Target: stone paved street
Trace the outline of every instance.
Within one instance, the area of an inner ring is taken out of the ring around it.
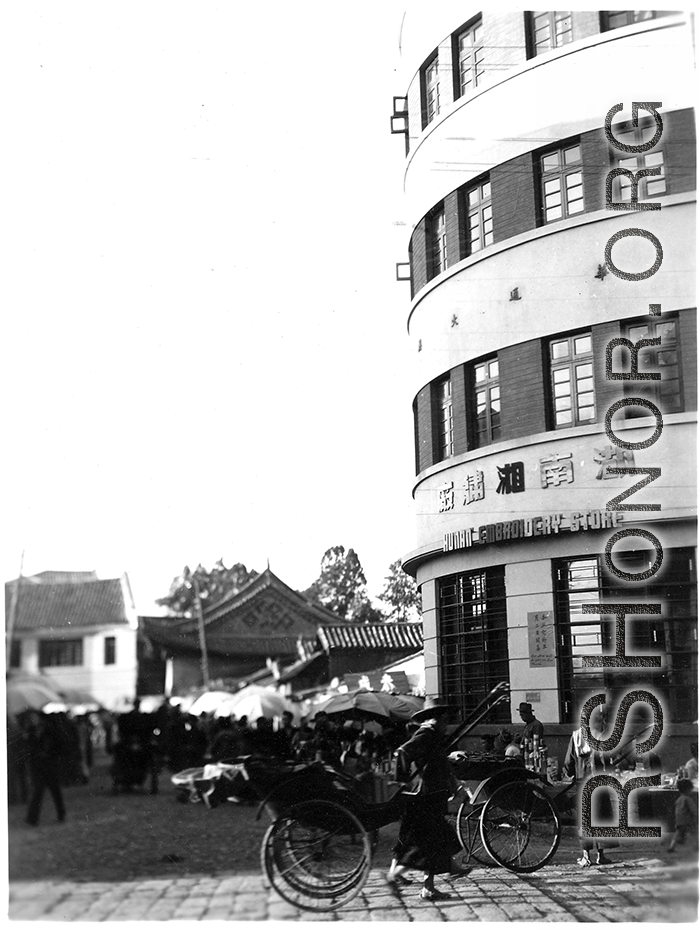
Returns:
[[[609,866],[581,869],[574,863],[557,863],[531,875],[516,875],[504,869],[477,867],[466,877],[441,880],[440,887],[449,889],[454,897],[437,905],[418,899],[419,882],[402,890],[398,897],[387,891],[381,870],[374,870],[361,894],[337,912],[314,913],[297,909],[266,888],[260,874],[177,877],[113,883],[55,881],[14,883],[10,886],[9,915],[12,920],[100,921],[107,920],[346,920],[412,921],[643,922],[694,922],[697,915],[697,870],[694,862],[672,862],[646,857],[625,859]]]

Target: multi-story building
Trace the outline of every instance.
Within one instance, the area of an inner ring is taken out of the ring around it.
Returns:
[[[408,330],[414,365],[417,545],[403,564],[417,578],[422,592],[427,692],[444,695],[467,714],[498,681],[509,681],[512,701],[501,720],[518,722],[518,704],[528,700],[550,736],[568,737],[585,698],[604,689],[615,702],[633,684],[660,696],[666,709],[666,735],[685,759],[697,716],[695,444],[696,439],[695,146],[692,44],[688,17],[667,11],[491,12],[461,9],[459,20],[446,21],[445,9],[416,26],[407,15],[402,28],[401,54],[411,73],[406,96],[394,98],[393,131],[406,133],[404,188],[412,230],[409,246],[411,293]],[[627,616],[627,654],[654,655],[660,667],[616,668],[599,660],[615,652],[617,622],[612,611],[591,613],[583,607],[604,603],[661,604],[660,612]],[[639,373],[660,376],[642,381],[610,377],[633,372],[636,357]],[[623,492],[653,475],[654,479],[627,499]],[[631,105],[643,102],[635,125]],[[631,180],[639,180],[636,210]],[[618,468],[661,470],[619,473]]]

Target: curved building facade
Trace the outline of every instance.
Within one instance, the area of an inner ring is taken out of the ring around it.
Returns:
[[[485,10],[443,26],[439,36],[406,23],[403,50],[414,62],[405,99],[395,98],[395,126],[406,131],[404,184],[412,230],[409,246],[411,291],[408,331],[414,361],[417,546],[403,561],[422,589],[427,691],[448,697],[467,714],[498,681],[510,682],[511,706],[501,719],[516,722],[519,701],[529,701],[550,734],[570,734],[585,698],[604,689],[614,699],[635,684],[658,694],[667,712],[667,735],[682,737],[681,757],[697,719],[696,464],[695,138],[692,40],[686,15],[664,11],[490,13]],[[626,620],[626,655],[656,657],[639,668],[620,668],[601,660],[615,653],[618,624],[612,612],[584,610],[584,605],[661,603],[661,608]],[[633,118],[632,102],[649,104]]]

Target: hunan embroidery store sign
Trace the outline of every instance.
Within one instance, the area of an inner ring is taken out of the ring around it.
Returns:
[[[615,528],[622,523],[622,513],[602,510],[592,510],[583,512],[554,513],[470,527],[459,531],[444,534],[443,551],[447,552],[476,546],[544,536],[556,535],[562,533]]]

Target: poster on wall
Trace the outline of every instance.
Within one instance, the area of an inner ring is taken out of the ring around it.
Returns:
[[[527,612],[528,629],[529,663],[531,668],[553,667],[555,663],[554,631],[553,612],[549,611]]]

